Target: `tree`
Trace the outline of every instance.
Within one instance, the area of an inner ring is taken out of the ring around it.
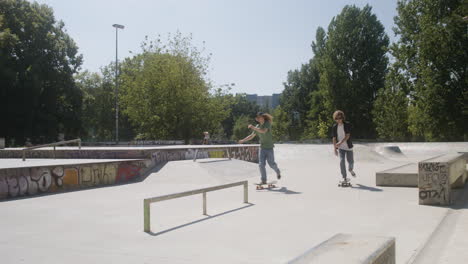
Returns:
[[[100,73],[92,73],[85,71],[76,75],[75,80],[77,85],[81,90],[83,94],[82,113],[82,117],[83,131],[82,136],[85,140],[94,141],[115,141],[115,64],[112,63],[107,66],[102,68]],[[133,140],[135,136],[134,128],[131,125],[125,113],[119,113],[119,138],[122,140]]]
[[[381,23],[373,13],[371,6],[367,5],[361,9],[355,6],[345,6],[340,14],[333,18],[328,28],[328,32],[321,56],[319,68],[320,76],[320,81],[319,85],[325,100],[324,104],[328,111],[327,123],[331,123],[331,113],[337,109],[343,110],[346,114],[348,120],[352,121],[355,127],[353,131],[354,137],[374,138],[375,134],[371,113],[378,90],[384,87],[385,75],[387,71],[388,58],[386,56],[389,40]]]
[[[238,140],[242,139],[251,134],[252,132],[248,127],[249,124],[255,124],[252,122],[254,122],[252,118],[247,116],[240,116],[235,120],[235,124],[234,125],[232,139],[237,141]]]
[[[281,106],[279,106],[274,109],[273,113],[273,117],[272,134],[275,141],[282,141],[289,140],[289,134],[290,120],[288,117],[287,113],[283,110]]]
[[[259,110],[259,106],[253,102],[248,101],[245,94],[238,94],[234,95],[226,95],[226,99],[229,103],[228,106],[230,110],[230,113],[228,117],[222,121],[222,125],[224,129],[225,134],[227,138],[231,138],[233,134],[234,125],[236,120],[242,116],[254,117]]]
[[[467,75],[468,45],[467,22],[462,19],[467,13],[468,6],[464,0],[409,0],[398,1],[395,32],[400,38],[391,48],[391,52],[395,59],[395,65],[400,69],[398,73],[408,84],[407,92],[410,100],[409,113],[409,129],[413,136],[432,141],[439,140],[461,140],[468,137],[466,126],[467,115],[465,111],[468,100],[466,87],[468,83]]]
[[[73,77],[82,63],[82,58],[75,43],[65,31],[63,22],[57,22],[54,17],[52,9],[47,6],[22,0],[2,0],[0,4],[0,109],[1,124],[0,134],[21,143],[28,137],[34,142],[43,141],[55,141],[59,133],[64,133],[68,137],[74,137],[80,134],[81,127],[80,117],[81,113],[81,91],[76,87]]]
[[[291,126],[289,134],[292,139],[299,139],[303,133],[307,125],[307,114],[310,109],[310,93],[318,89],[318,73],[313,59],[301,66],[300,70],[289,71],[287,77],[287,81],[283,84],[285,88],[281,96],[280,103],[282,108],[288,116],[291,121]]]
[[[211,85],[206,79],[209,57],[203,57],[201,52],[191,44],[191,37],[185,37],[178,33],[173,37],[169,36],[166,45],[159,38],[155,41],[145,41],[142,45],[143,52],[123,61],[121,78],[122,82],[120,98],[123,107],[123,111],[129,118],[142,138],[179,139],[183,139],[187,142],[194,137],[199,137],[203,131],[213,131],[219,127],[219,123],[228,116],[229,110],[224,106],[223,91],[211,89]]]

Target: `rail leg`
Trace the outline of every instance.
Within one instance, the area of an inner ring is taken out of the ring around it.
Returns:
[[[193,162],[195,162],[197,158],[198,150],[197,148],[195,151]]]
[[[203,194],[203,215],[207,215],[207,197],[206,199],[207,196],[205,191]]]
[[[150,232],[150,205],[149,201],[144,200],[144,232]]]
[[[244,203],[248,203],[248,184],[246,183],[244,183]]]

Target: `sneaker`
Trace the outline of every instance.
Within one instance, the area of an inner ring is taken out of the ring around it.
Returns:
[[[353,170],[349,170],[349,171],[353,177],[356,177],[356,175],[354,171]]]
[[[277,174],[277,179],[280,180],[281,178],[281,174]]]

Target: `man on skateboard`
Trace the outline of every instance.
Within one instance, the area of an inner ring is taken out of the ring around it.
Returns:
[[[261,184],[267,184],[266,161],[272,169],[276,172],[278,181],[282,177],[279,169],[275,161],[274,156],[274,147],[272,135],[271,131],[272,121],[273,117],[267,113],[259,112],[256,116],[256,120],[259,124],[255,126],[249,124],[248,128],[254,131],[251,134],[238,142],[241,144],[252,139],[258,134],[260,140],[259,159],[259,165],[261,176]]]
[[[343,179],[338,186],[350,186],[349,179],[347,178],[346,165],[346,159],[348,162],[348,166],[350,174],[354,177],[356,176],[353,170],[354,164],[353,149],[353,145],[351,139],[351,125],[349,122],[345,122],[345,116],[343,111],[338,110],[333,113],[333,119],[337,122],[332,127],[334,151],[335,155],[340,157],[340,168]]]

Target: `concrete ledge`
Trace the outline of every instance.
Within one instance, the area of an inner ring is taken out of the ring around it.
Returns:
[[[379,186],[406,187],[418,187],[418,165],[414,163],[410,163],[398,167],[376,173],[376,185]]]
[[[258,144],[238,144],[234,145],[188,145],[176,146],[154,147],[83,147],[79,149],[76,147],[56,147],[55,158],[60,159],[154,159],[156,163],[177,160],[188,160],[194,158],[196,150],[198,150],[198,159],[207,158],[231,158],[258,163]],[[27,152],[26,159],[35,158],[54,158],[53,152],[53,148],[43,148],[32,150]],[[22,158],[22,149],[19,148],[0,150],[0,158]]]
[[[463,154],[455,153],[444,155],[434,158],[419,162],[418,182],[419,194],[419,204],[426,205],[450,205],[452,202],[451,191],[452,185],[454,188],[459,187],[463,187],[466,179],[466,161]]]
[[[396,260],[395,247],[395,238],[365,235],[340,234],[334,236],[328,240],[311,249],[295,259],[287,263],[290,264],[307,264],[311,263],[324,264],[334,264],[338,263],[357,264],[394,264]]]

